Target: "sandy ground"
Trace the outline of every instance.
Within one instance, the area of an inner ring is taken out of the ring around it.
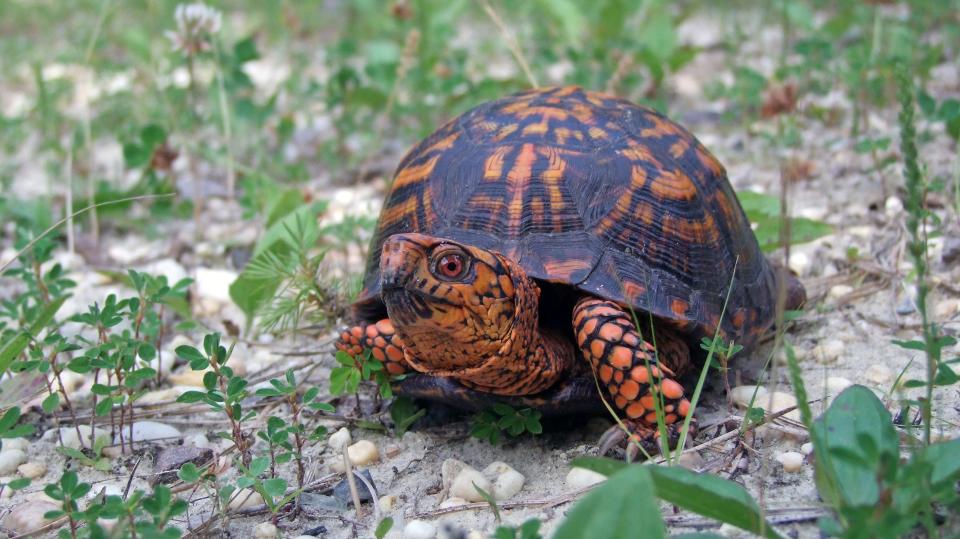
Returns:
[[[831,235],[793,249],[790,264],[806,284],[811,301],[804,317],[786,334],[797,349],[815,412],[821,410],[827,396],[848,383],[862,383],[887,398],[899,373],[922,378],[924,365],[919,355],[893,345],[890,340],[916,338],[919,318],[911,307],[910,264],[906,259],[902,178],[898,164],[874,172],[872,156],[856,153],[845,121],[833,128],[798,115],[801,146],[787,151],[769,141],[776,134],[776,119],[738,126],[721,125],[713,109],[704,108],[703,86],[715,77],[720,53],[705,52],[673,79],[677,96],[674,116],[696,134],[726,165],[734,187],[775,194],[780,190],[780,168],[786,159],[810,164],[810,175],[789,185],[792,214],[826,221],[835,228]],[[393,507],[365,505],[359,521],[352,510],[318,509],[282,526],[285,538],[322,525],[328,538],[367,537],[378,516],[391,516],[396,522],[390,537],[398,537],[404,523],[417,518],[429,521],[453,538],[472,529],[488,536],[498,524],[487,507],[437,511],[449,494],[441,482],[441,468],[446,459],[458,459],[480,470],[497,460],[507,463],[526,478],[521,491],[506,502],[518,507],[501,509],[504,524],[518,525],[529,518],[543,519],[545,535],[554,530],[575,499],[566,479],[573,458],[597,453],[595,442],[610,421],[601,417],[572,427],[551,429],[539,437],[525,436],[495,446],[469,437],[469,423],[462,420],[409,432],[400,439],[352,426],[352,440],[370,440],[379,448],[380,460],[360,467],[369,470],[379,496],[395,496]],[[151,239],[129,234],[104,239],[105,249],[85,257],[60,254],[57,258],[69,264],[79,287],[63,313],[74,312],[114,291],[126,293],[93,269],[135,267],[176,277],[189,275],[197,279],[195,312],[213,328],[222,330],[225,319],[242,326],[242,315],[230,302],[225,289],[237,271],[222,247],[225,242],[250,245],[256,239],[257,223],[244,222],[236,205],[212,199],[202,242],[194,243],[191,223],[162,223]],[[733,441],[712,446],[685,460],[687,466],[716,473],[744,484],[766,507],[783,532],[817,538],[815,519],[819,506],[811,464],[805,463],[798,473],[786,473],[776,457],[787,451],[801,451],[807,436],[787,420],[745,440],[748,450],[740,452]],[[315,363],[311,382],[325,389],[333,358],[323,340],[265,338],[238,346],[236,357],[251,378],[280,372],[288,366]],[[942,262],[945,237],[931,240],[932,311],[947,333],[956,335],[960,326],[960,267]],[[136,454],[115,458],[111,472],[103,473],[80,466],[81,478],[109,492],[122,491],[131,475],[133,488],[146,488],[158,448],[179,442],[167,441],[146,446]],[[47,475],[13,497],[1,500],[2,514],[25,501],[38,501],[42,484],[56,479],[66,463],[51,441],[35,440],[29,444],[29,460],[47,465]],[[334,191],[324,180],[310,185],[318,197],[332,198],[331,214],[360,207],[375,214],[383,194],[378,183]],[[920,124],[933,138],[921,147],[929,178],[956,177],[956,148],[940,126]],[[170,406],[157,420],[177,428],[190,443],[220,447],[213,433],[226,427],[213,414],[174,415]],[[726,400],[720,380],[712,380],[697,415],[704,426],[743,414]],[[957,388],[937,392],[934,407],[945,437],[957,437],[960,418]],[[329,481],[340,454],[324,444],[307,450],[309,478]],[[737,358],[730,376],[732,386],[756,381],[770,348],[761,347],[750,356]],[[898,140],[894,110],[876,110],[869,113],[870,134]],[[931,89],[938,98],[957,92],[957,66],[944,65]],[[230,519],[230,536],[250,537],[267,516],[260,515]],[[849,107],[843,95],[800,98],[800,111],[815,105]],[[784,367],[777,366],[761,380],[769,389],[790,392]],[[957,216],[949,211],[949,196],[938,195],[947,238],[959,230]],[[695,517],[664,508],[677,532],[704,523]],[[208,501],[198,492],[190,511],[194,525],[204,517]],[[167,353],[182,342],[198,342],[198,336],[179,337],[168,342]],[[754,67],[769,73],[770,64],[758,51]],[[89,394],[89,383],[78,379],[77,399]],[[777,36],[757,36],[755,52]],[[704,429],[697,443],[709,440],[718,429]],[[711,525],[725,535],[736,536],[740,532]],[[358,252],[345,261],[360,268]],[[343,425],[330,421],[331,433]],[[182,244],[192,247],[178,257]]]

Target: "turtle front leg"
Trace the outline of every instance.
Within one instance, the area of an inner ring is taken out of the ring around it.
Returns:
[[[396,332],[392,322],[387,317],[374,323],[361,322],[357,325],[344,329],[335,345],[337,349],[341,350],[353,356],[363,353],[363,349],[370,349],[372,356],[383,364],[388,372],[393,375],[399,375],[411,371],[404,357],[402,341]]]
[[[625,415],[625,423],[635,439],[649,452],[658,452],[656,400],[661,399],[663,416],[672,444],[679,436],[679,428],[690,407],[681,384],[671,378],[675,372],[689,364],[689,350],[683,341],[668,331],[658,331],[655,337],[657,348],[642,338],[634,326],[631,315],[616,303],[591,297],[579,301],[573,310],[573,325],[577,343],[585,358],[589,360],[602,388],[606,389],[615,407]],[[601,440],[602,454],[627,438],[619,426],[614,426]],[[637,454],[636,444],[629,444],[627,454],[630,459]]]

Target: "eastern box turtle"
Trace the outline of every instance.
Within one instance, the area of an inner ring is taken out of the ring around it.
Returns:
[[[526,91],[476,107],[453,120],[413,148],[400,163],[379,220],[366,269],[364,288],[353,310],[359,324],[342,332],[337,347],[355,355],[368,347],[392,374],[414,373],[396,386],[398,392],[478,410],[498,401],[555,412],[578,411],[599,403],[594,376],[635,435],[650,443],[656,438],[654,398],[662,398],[664,417],[673,434],[690,405],[677,378],[701,356],[699,341],[718,330],[723,339],[748,346],[773,325],[778,274],[764,256],[719,162],[687,131],[654,110],[573,86]],[[797,308],[804,300],[803,286],[784,272],[788,308]]]

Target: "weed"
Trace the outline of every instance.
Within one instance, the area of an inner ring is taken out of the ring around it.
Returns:
[[[526,432],[536,435],[541,434],[543,429],[540,423],[541,412],[528,408],[517,410],[505,404],[497,403],[490,409],[475,416],[472,421],[471,436],[487,441],[494,445],[500,442],[502,432],[512,437],[516,437]]]

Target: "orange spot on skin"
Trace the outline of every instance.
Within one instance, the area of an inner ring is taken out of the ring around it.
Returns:
[[[627,399],[620,395],[617,395],[614,400],[615,404],[616,404],[617,408],[623,409],[627,404]],[[616,391],[615,388],[610,390],[612,394]]]
[[[622,341],[623,343],[631,347],[637,347],[639,343],[639,338],[635,334],[631,333],[627,333],[623,336]]]
[[[673,144],[669,150],[671,154],[675,159],[678,159],[686,152],[689,147],[689,140],[682,138],[680,138]]]
[[[669,399],[679,399],[683,397],[684,390],[682,386],[674,380],[668,379],[663,379],[660,385],[660,388],[665,397]]]
[[[431,146],[422,153],[427,153],[446,150],[453,147],[454,143],[461,134],[458,132],[454,132],[449,135],[441,139]]]
[[[533,166],[537,158],[534,144],[524,144],[521,148],[513,167],[507,174],[507,190],[512,194],[508,206],[508,214],[507,225],[510,230],[517,230],[521,223],[524,210],[523,197],[528,181],[531,177]]]
[[[647,411],[641,404],[637,403],[632,403],[624,410],[628,417],[635,419],[640,417]]]
[[[381,362],[386,362],[386,356],[382,348],[372,348],[371,350],[372,356],[376,359]]]
[[[611,381],[613,373],[613,369],[607,365],[602,365],[598,370],[600,379],[605,383],[609,383]]]
[[[592,318],[586,322],[583,329],[588,334],[592,334],[596,328],[598,321],[596,318]]]
[[[662,170],[652,183],[650,187],[651,192],[658,197],[664,200],[680,200],[687,201],[692,200],[698,195],[698,190],[695,182],[681,172],[675,171]]]
[[[614,346],[609,356],[609,362],[616,368],[624,370],[628,369],[631,367],[633,359],[633,352],[631,349],[621,346]]]
[[[655,424],[657,421],[657,416],[655,411],[653,412],[649,412],[644,418],[645,421],[650,424]]]
[[[649,381],[647,369],[645,365],[634,367],[631,371],[631,378],[637,382],[645,385]]]
[[[588,131],[589,136],[594,139],[604,139],[609,136],[605,130],[598,127],[591,127]]]
[[[678,418],[675,414],[670,413],[665,415],[664,422],[667,424],[672,424],[676,422]]]
[[[678,407],[678,411],[681,416],[685,417],[689,414],[690,408],[690,402],[685,399],[679,403]]]
[[[409,166],[399,171],[396,176],[393,183],[392,189],[395,190],[406,185],[419,182],[425,180],[432,172],[438,161],[440,156],[437,155],[421,165],[413,166]]]
[[[483,176],[485,180],[498,180],[502,177],[504,161],[506,153],[511,149],[507,146],[503,146],[495,149],[487,158],[484,163],[484,171]]]
[[[493,140],[498,142],[501,141],[517,130],[520,127],[516,124],[509,124],[500,128],[499,132],[493,137]]]
[[[647,395],[643,397],[638,401],[646,410],[655,410],[655,403],[653,395]]]
[[[378,331],[375,325],[368,325],[365,329],[365,333],[367,337],[371,339],[377,336],[378,335]]]
[[[579,272],[584,272],[589,270],[592,266],[590,262],[585,260],[571,259],[567,260],[549,261],[544,263],[544,267],[551,280],[556,280],[568,282],[571,276]]]
[[[376,347],[381,348],[385,348],[387,344],[386,340],[381,336],[377,336],[373,341],[373,345]]]
[[[386,353],[388,358],[393,361],[401,361],[403,358],[403,352],[398,348],[390,344],[386,349]]]
[[[613,376],[615,381],[619,384],[623,382],[624,378],[624,372],[620,370],[615,370]]]
[[[638,383],[631,379],[632,380],[625,380],[622,384],[620,388],[620,392],[626,399],[631,400],[635,399],[639,395],[640,387]]]
[[[359,339],[361,338],[363,334],[363,330],[358,326],[353,327],[349,330],[351,334],[354,338]]]
[[[617,324],[609,323],[601,327],[599,335],[603,339],[609,342],[619,341],[623,335],[623,330]]]
[[[402,374],[407,371],[402,364],[394,362],[386,362],[386,368],[389,373],[394,375],[398,375]]]
[[[375,324],[377,329],[381,334],[388,335],[393,335],[395,331],[392,322],[388,319],[384,319],[379,321]]]
[[[600,359],[603,357],[604,347],[604,343],[598,340],[594,340],[591,344],[590,349],[591,354],[594,359]]]

